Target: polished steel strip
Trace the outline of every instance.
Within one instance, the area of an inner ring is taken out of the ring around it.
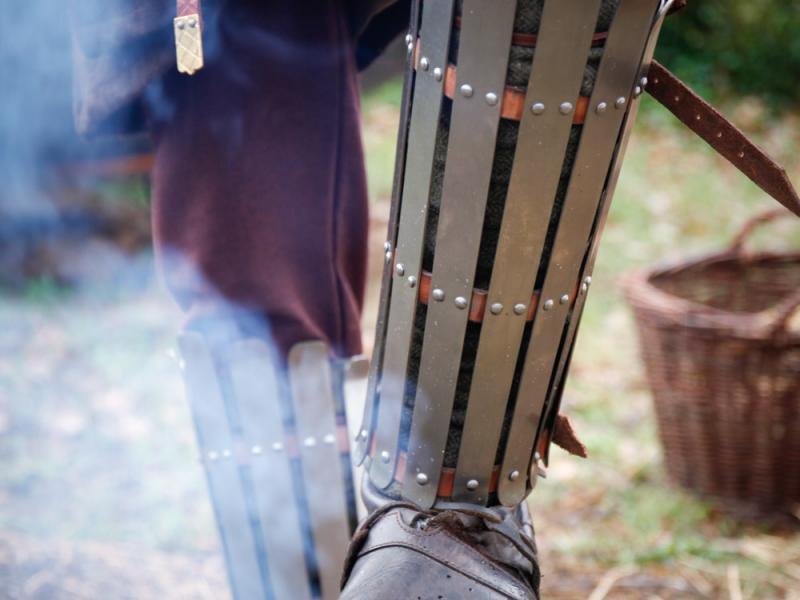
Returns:
[[[377,402],[377,386],[383,363],[388,315],[394,265],[394,249],[396,244],[398,221],[405,169],[411,99],[414,87],[416,72],[412,63],[414,54],[413,48],[417,39],[419,5],[421,0],[416,0],[412,3],[409,33],[406,35],[408,65],[405,71],[401,109],[399,124],[391,204],[386,245],[384,249],[385,256],[373,349],[370,365],[366,400],[364,404],[362,424],[355,437],[355,445],[353,451],[353,461],[355,465],[361,465],[366,457],[374,424],[375,406]]]
[[[551,429],[560,406],[564,379],[567,375],[572,356],[572,352],[590,287],[587,278],[591,279],[602,234],[616,187],[634,122],[636,118],[642,94],[633,94],[631,108],[626,116],[617,150],[614,157],[608,182],[605,189],[592,234],[590,246],[580,278],[580,286],[575,306],[573,310],[552,387],[552,393],[546,407],[546,416],[541,423]],[[641,61],[640,78],[645,77],[652,61],[655,48],[665,16],[671,2],[664,0],[659,11],[659,15],[652,29]],[[639,87],[643,90],[645,81],[639,81]],[[547,463],[547,453],[544,457]]]
[[[256,508],[265,549],[271,587],[276,598],[296,598],[300,600],[310,600],[312,596],[305,556],[298,501],[293,484],[289,457],[285,444],[279,400],[281,392],[268,347],[262,340],[251,339],[238,342],[231,349],[228,362],[232,388],[237,404],[241,422],[244,451],[249,454]]]
[[[454,0],[438,0],[423,3],[420,37],[421,53],[429,60],[429,69],[418,74],[415,82],[400,214],[395,255],[396,268],[392,287],[384,356],[380,381],[377,388],[378,408],[373,445],[375,449],[369,468],[370,480],[380,488],[385,488],[392,482],[397,459],[407,371],[417,300],[416,286],[411,287],[408,277],[415,277],[418,282],[421,272],[423,248],[435,147],[442,102],[443,73],[447,64]]]
[[[590,103],[590,109],[585,123],[545,277],[538,314],[535,318],[504,458],[498,496],[503,505],[514,505],[524,499],[529,483],[526,477],[511,478],[507,476],[513,472],[528,473],[536,437],[570,307],[574,301],[582,261],[587,248],[594,220],[610,168],[621,127],[639,71],[642,54],[654,19],[657,3],[652,0],[622,0],[612,23]],[[617,98],[625,98],[624,103],[617,104]]]
[[[412,417],[403,496],[424,507],[431,507],[435,502],[449,428],[469,311],[465,301],[460,308],[456,300],[471,298],[491,175],[499,120],[512,34],[516,0],[465,0],[459,41],[457,94],[453,103],[432,274],[432,286],[444,292],[444,299],[428,305],[416,398]]]
[[[291,349],[288,357],[289,371],[303,475],[323,600],[335,600],[339,595],[340,578],[350,538],[345,475],[337,448],[335,404],[333,393],[333,381],[327,346],[321,341],[299,343]]]
[[[572,113],[563,114],[559,106],[565,102],[575,103],[578,98],[585,67],[594,32],[601,0],[562,0],[545,3],[540,30],[525,101],[526,110],[523,115],[486,304],[457,465],[453,495],[455,500],[481,504],[487,504],[489,483],[501,434],[502,426],[538,269],[538,261],[531,258],[541,256],[572,125]],[[540,102],[546,107],[542,114],[534,114],[529,108]],[[499,312],[490,307],[500,304]]]
[[[238,599],[265,598],[269,597],[260,572],[256,541],[248,517],[248,507],[244,495],[238,465],[234,455],[234,443],[214,362],[205,342],[200,334],[188,332],[181,335],[178,342],[185,366],[184,377],[203,462],[212,499],[212,503],[222,540],[233,597]]]

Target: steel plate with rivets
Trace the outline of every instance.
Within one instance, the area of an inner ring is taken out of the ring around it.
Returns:
[[[394,263],[394,252],[397,234],[397,229],[404,178],[411,98],[413,93],[416,71],[411,63],[414,55],[412,48],[407,51],[408,66],[405,71],[396,152],[395,168],[388,228],[387,242],[383,249],[385,255],[377,317],[374,349],[370,365],[370,371],[362,423],[355,440],[353,455],[354,464],[359,465],[363,463],[369,447],[377,398],[377,385],[382,366]],[[412,3],[410,25],[407,45],[417,38],[418,18],[420,0]]]
[[[445,300],[428,305],[417,390],[411,424],[403,497],[429,508],[435,501],[448,434],[469,311],[455,304],[455,298],[471,298],[490,181],[501,106],[493,100],[504,90],[516,4],[516,0],[464,0],[459,42],[457,91],[453,103],[432,274],[432,288],[443,290]],[[425,483],[420,483],[419,475],[424,475]]]
[[[326,343],[315,341],[301,343],[292,347],[288,356],[289,376],[295,413],[297,437],[316,556],[320,574],[320,582],[323,600],[335,600],[339,594],[340,577],[351,535],[348,522],[347,496],[344,483],[345,477],[337,446],[335,404],[333,393],[333,381]]]
[[[489,290],[473,375],[456,471],[453,496],[455,500],[483,504],[488,501],[488,487],[501,434],[502,425],[539,264],[533,257],[541,256],[573,120],[559,110],[560,104],[577,102],[601,0],[563,0],[545,3],[525,103],[529,108],[539,103],[546,108],[541,111],[526,110],[521,120],[518,140]],[[479,484],[471,489],[468,484],[475,481]]]
[[[305,551],[298,508],[300,505],[295,495],[288,451],[285,444],[279,400],[281,394],[268,347],[263,341],[252,339],[237,342],[231,350],[229,357],[231,388],[236,401],[241,424],[244,449],[249,455],[256,511],[258,515],[272,590],[275,598],[311,599],[312,595],[305,559]]]
[[[528,472],[538,429],[569,312],[577,290],[580,270],[617,143],[620,130],[629,102],[617,108],[616,98],[629,97],[636,83],[643,51],[649,35],[658,3],[644,0],[622,0],[612,23],[597,76],[556,235],[546,272],[539,310],[535,318],[504,458],[502,473],[509,473],[514,470]],[[527,493],[526,482],[521,477],[514,481],[501,476],[498,491],[501,504],[514,505],[521,501]],[[609,109],[596,110],[604,102]]]
[[[547,404],[545,417],[540,423],[551,428],[559,409],[563,383],[569,369],[573,348],[590,286],[586,282],[593,272],[599,244],[621,169],[633,125],[638,111],[641,94],[633,98],[623,126],[617,150],[615,154],[599,211],[596,217],[587,254],[580,277],[580,285],[575,305],[573,309],[562,350],[554,376],[551,396]],[[644,87],[640,78],[645,77],[651,63],[659,34],[671,0],[663,0],[656,21],[651,30],[641,63],[639,74],[639,86]]]
[[[184,374],[187,391],[212,500],[215,506],[234,598],[268,598],[267,584],[260,569],[256,541],[248,516],[248,504],[245,499],[238,464],[233,454],[234,446],[228,418],[213,359],[201,334],[188,332],[181,335],[178,343],[185,365]]]
[[[447,64],[454,0],[438,0],[424,3],[420,31],[420,54],[429,60],[429,69],[418,73],[415,81],[410,123],[395,256],[396,269],[392,286],[383,361],[373,442],[376,457],[386,452],[387,460],[371,460],[369,467],[370,479],[378,487],[385,488],[392,482],[397,459],[401,419],[411,341],[417,304],[417,289],[408,285],[407,276],[419,277],[422,264],[422,250],[426,224],[436,138],[443,98],[443,70]]]

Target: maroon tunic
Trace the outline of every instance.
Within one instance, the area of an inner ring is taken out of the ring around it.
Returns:
[[[360,315],[366,279],[367,199],[359,123],[358,89],[352,39],[340,5],[326,0],[305,0],[301,3],[238,0],[220,15],[218,36],[206,67],[192,77],[170,72],[161,91],[148,95],[156,152],[152,182],[154,230],[157,254],[168,286],[189,314],[224,309],[229,302],[264,315],[280,348],[285,351],[296,342],[311,339],[325,339],[338,354],[351,355],[360,352]],[[203,285],[182,264],[185,259],[198,268]]]

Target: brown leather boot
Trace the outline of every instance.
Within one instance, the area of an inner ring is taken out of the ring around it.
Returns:
[[[455,599],[484,600],[512,599],[517,600],[537,600],[540,577],[533,529],[527,505],[523,503],[514,509],[501,507],[487,508],[463,504],[435,510],[424,510],[407,501],[394,501],[378,492],[370,483],[363,485],[363,498],[371,513],[358,529],[351,543],[345,565],[340,600],[451,600]]]

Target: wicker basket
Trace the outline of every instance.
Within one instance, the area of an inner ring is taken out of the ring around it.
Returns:
[[[789,213],[783,210],[762,215],[748,222],[727,251],[673,267],[634,274],[625,280],[625,293],[635,312],[647,376],[652,390],[668,475],[676,482],[699,493],[761,510],[780,510],[800,502],[800,326],[800,253],[747,253],[743,244],[756,226]]]

